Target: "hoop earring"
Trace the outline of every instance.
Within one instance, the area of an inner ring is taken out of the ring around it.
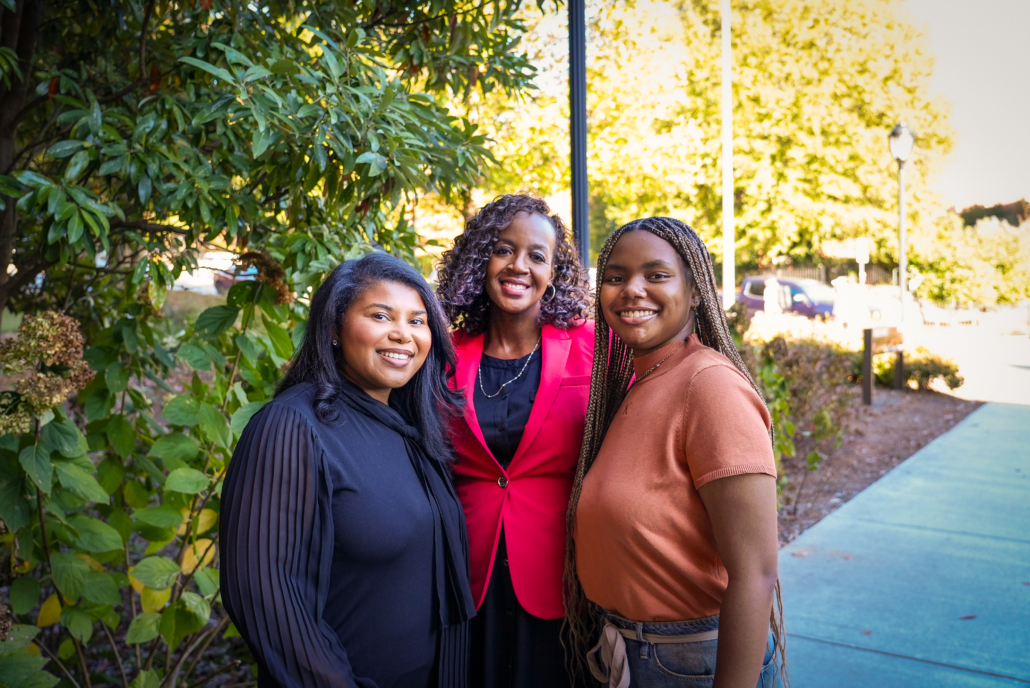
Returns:
[[[548,298],[545,291],[545,296],[543,300],[552,301],[556,296],[556,288],[552,282],[549,286],[552,294]]]

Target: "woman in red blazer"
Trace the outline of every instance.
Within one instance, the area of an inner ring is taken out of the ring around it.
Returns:
[[[589,288],[564,224],[541,199],[509,194],[490,203],[468,222],[452,248],[444,254],[439,273],[438,295],[454,327],[458,364],[453,384],[464,390],[467,400],[465,416],[455,421],[456,487],[466,515],[470,544],[472,591],[479,611],[472,625],[470,684],[487,688],[569,688],[560,635],[563,612],[562,581],[566,532],[565,516],[583,434],[593,357],[594,325],[586,321]]]

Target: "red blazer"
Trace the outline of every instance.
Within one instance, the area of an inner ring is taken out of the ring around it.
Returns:
[[[542,370],[540,384],[521,442],[506,472],[487,449],[474,408],[473,393],[484,344],[484,336],[453,335],[459,363],[452,384],[463,389],[467,400],[465,416],[455,422],[454,442],[457,459],[454,470],[458,495],[464,507],[468,526],[471,562],[472,593],[478,607],[483,603],[503,523],[514,593],[525,610],[538,618],[553,619],[563,616],[562,583],[566,534],[566,513],[584,430],[594,346],[594,323],[590,321],[566,331],[545,324],[542,334]]]

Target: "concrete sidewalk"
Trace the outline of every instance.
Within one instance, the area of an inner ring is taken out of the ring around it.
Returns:
[[[784,596],[789,674],[794,688],[925,688],[1024,686],[1030,685],[1030,407],[992,403],[985,405],[788,545],[780,552],[780,572]]]

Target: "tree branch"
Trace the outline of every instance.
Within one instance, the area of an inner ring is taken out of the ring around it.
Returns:
[[[147,222],[144,220],[135,220],[127,221],[115,220],[110,222],[111,230],[122,227],[136,229],[143,231],[163,233],[171,233],[183,236],[188,235],[188,231],[177,226]]]
[[[138,79],[119,91],[109,96],[97,99],[98,104],[105,104],[116,101],[140,87],[147,80],[146,65],[146,54],[147,34],[148,24],[154,8],[154,0],[150,0],[145,7],[142,20],[138,59],[139,61],[140,74]]]

